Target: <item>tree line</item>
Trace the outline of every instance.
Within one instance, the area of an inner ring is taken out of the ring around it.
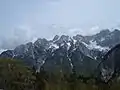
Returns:
[[[50,73],[45,71],[43,67],[41,68],[39,72],[36,72],[36,69],[33,67],[31,68],[25,65],[20,61],[19,60],[5,59],[0,59],[0,89],[7,90],[120,90],[120,83],[117,77],[109,83],[106,83],[104,82],[94,75],[88,76],[90,77],[86,77],[83,75],[78,75],[75,70],[70,74],[62,73],[64,72]]]

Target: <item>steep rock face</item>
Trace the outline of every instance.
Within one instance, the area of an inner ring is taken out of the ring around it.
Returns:
[[[87,36],[88,39],[92,41],[98,43],[96,44],[102,47],[106,47],[111,48],[115,46],[120,43],[120,31],[117,29],[116,29],[113,31],[112,32],[107,29],[105,30],[99,31],[101,32],[97,34],[92,36]]]
[[[27,65],[31,66],[36,65],[36,63],[42,64],[42,63],[46,56],[46,49],[48,45],[48,43],[46,39],[39,39],[34,43],[30,42],[24,45],[21,45],[17,47],[13,50],[9,50],[4,52],[0,55],[0,57],[5,58],[11,58],[23,60]]]
[[[96,60],[98,56],[101,52],[98,50],[89,50],[84,43],[79,40],[80,39],[76,40],[68,36],[62,35],[61,37],[59,36],[55,36],[53,40],[48,41],[45,39],[39,39],[33,43],[31,43],[31,42],[24,45],[21,45],[17,47],[13,50],[9,50],[5,52],[3,52],[0,56],[1,57],[18,59],[22,60],[28,65],[33,66],[33,65],[38,69],[36,70],[40,70],[40,67],[43,66],[45,70],[52,72],[63,72],[68,73],[72,72],[73,68],[78,72],[80,72],[84,74],[86,70],[91,71],[96,68],[96,66],[98,62]]]
[[[104,30],[99,33],[95,35],[91,36],[87,36],[77,35],[72,37],[65,35],[60,36],[56,35],[53,39],[48,41],[49,40],[39,38],[39,39],[34,42],[35,43],[30,42],[24,45],[21,45],[17,47],[13,50],[9,50],[4,52],[0,55],[0,57],[5,58],[13,58],[22,60],[27,64],[31,66],[36,66],[37,70],[40,70],[41,65],[42,66],[46,69],[45,70],[52,72],[65,72],[67,73],[72,72],[73,68],[74,69],[79,73],[83,74],[88,75],[94,71],[99,63],[100,63],[103,55],[114,46],[119,43],[120,39],[120,31],[118,30],[113,31],[111,32],[108,30]]]
[[[108,52],[104,57],[102,62],[101,62],[99,67],[101,72],[101,78],[105,81],[107,82],[108,81],[112,78],[114,77],[114,75],[119,73],[120,71],[120,44],[117,45]]]

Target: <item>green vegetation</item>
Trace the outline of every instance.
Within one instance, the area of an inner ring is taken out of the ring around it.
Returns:
[[[109,83],[105,83],[98,80],[92,75],[90,76],[92,77],[85,77],[82,75],[77,75],[75,71],[75,70],[70,74],[65,74],[61,72],[56,74],[45,72],[44,68],[41,68],[40,72],[36,72],[34,68],[30,68],[26,66],[21,62],[19,60],[5,59],[0,59],[0,89],[7,90],[120,90],[120,82],[118,78],[117,77]]]
[[[35,77],[33,76],[31,70],[23,64],[22,63],[22,62],[16,60],[6,59],[0,59],[0,88],[6,90],[32,90]]]

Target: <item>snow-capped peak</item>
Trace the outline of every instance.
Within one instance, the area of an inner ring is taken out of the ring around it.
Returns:
[[[99,45],[97,45],[96,41],[90,41],[89,48],[90,49],[97,49],[101,51],[104,51],[109,49],[109,47],[103,47]]]
[[[96,49],[100,51],[105,51],[111,49],[108,47],[103,47],[99,45],[97,45],[96,41],[91,40],[90,43],[91,44],[87,44],[84,42],[82,42],[87,48],[91,50]]]
[[[0,54],[5,51],[7,51],[7,49],[0,49]]]
[[[48,49],[51,48],[58,49],[60,47],[56,44],[52,43],[50,43],[50,45]]]

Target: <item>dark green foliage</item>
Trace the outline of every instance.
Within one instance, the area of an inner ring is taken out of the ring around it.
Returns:
[[[82,75],[78,75],[75,69],[73,68],[71,75],[70,73],[58,72],[60,73],[50,73],[45,71],[43,66],[40,71],[41,72],[36,72],[35,68],[33,67],[32,69],[26,66],[21,62],[19,60],[5,59],[0,59],[0,89],[9,90],[120,90],[120,84],[119,75],[115,78],[110,81],[111,82],[106,83],[102,81],[99,80],[97,76],[97,79],[93,74],[88,77],[81,74]]]
[[[33,85],[35,77],[32,75],[31,69],[27,67],[21,62],[17,60],[5,59],[0,59],[0,88],[3,88],[5,90],[32,90],[33,86],[34,87]]]

